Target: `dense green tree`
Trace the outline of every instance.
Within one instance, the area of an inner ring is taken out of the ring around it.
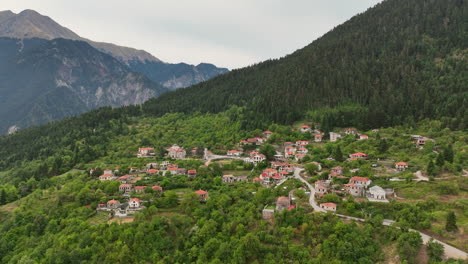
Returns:
[[[437,170],[433,161],[431,160],[430,160],[427,166],[427,174],[430,176],[435,176],[437,171]]]
[[[259,150],[260,152],[266,156],[268,160],[273,160],[275,155],[276,155],[276,149],[270,144],[266,144],[262,146],[261,146]]]
[[[337,161],[341,161],[339,162],[343,161],[343,154],[340,146],[338,145],[333,152],[332,157]]]
[[[435,241],[431,238],[429,242],[427,244],[427,249],[429,258],[431,263],[436,263],[441,262],[444,255],[444,246],[441,244]]]
[[[458,229],[456,217],[455,213],[452,211],[451,211],[447,214],[446,221],[445,229],[450,232],[456,232]]]

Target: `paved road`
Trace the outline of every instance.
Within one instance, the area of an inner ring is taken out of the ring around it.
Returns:
[[[316,212],[325,212],[325,210],[319,207],[315,200],[315,191],[314,187],[303,178],[300,174],[303,169],[301,168],[295,168],[294,174],[295,178],[299,179],[307,185],[310,190],[310,195],[309,202]],[[468,254],[465,252],[434,238],[433,239],[444,246],[445,254],[446,258],[463,259],[468,259]],[[345,219],[353,220],[363,222],[365,221],[365,219],[348,216],[347,215],[335,214],[338,216]],[[424,243],[427,243],[432,237],[421,232],[417,230],[411,229],[409,230],[413,231],[418,232],[421,236]],[[390,226],[395,223],[395,220],[385,219],[383,221],[383,225]]]

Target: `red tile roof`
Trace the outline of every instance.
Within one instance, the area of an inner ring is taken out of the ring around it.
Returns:
[[[196,194],[199,195],[204,195],[208,193],[209,192],[200,189],[200,190],[195,191]]]
[[[356,176],[354,177],[353,177],[349,180],[352,181],[362,181],[366,182],[371,180],[366,177],[362,177]]]
[[[396,165],[403,166],[408,166],[408,163],[404,162],[399,162],[397,163],[396,164]]]
[[[336,208],[337,205],[334,203],[324,203],[320,204],[322,206],[323,204],[323,206]]]

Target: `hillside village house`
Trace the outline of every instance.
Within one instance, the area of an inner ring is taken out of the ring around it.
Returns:
[[[116,209],[120,207],[121,203],[119,201],[115,200],[109,200],[107,203],[107,208],[110,209]]]
[[[273,132],[269,131],[264,131],[263,134],[266,139],[267,139],[271,136]]]
[[[344,133],[347,135],[351,135],[349,134],[354,135],[357,133],[355,129],[349,128],[347,129],[345,129]]]
[[[163,190],[164,189],[160,186],[152,186],[151,189],[156,192],[162,192]]]
[[[154,148],[150,147],[145,147],[147,148],[139,148],[138,150],[137,157],[144,157],[155,156]]]
[[[196,177],[197,175],[197,170],[193,169],[192,170],[188,170],[187,174],[189,178],[190,177]]]
[[[223,183],[230,183],[234,182],[234,176],[232,175],[223,175],[222,180]]]
[[[335,167],[334,167],[330,169],[331,174],[332,173],[335,173],[339,175],[343,174],[343,167],[339,166]]]
[[[306,154],[302,154],[298,153],[295,155],[295,160],[298,161],[299,161],[305,158]]]
[[[119,186],[119,190],[120,192],[129,193],[133,190],[133,188],[132,184],[122,184]]]
[[[314,141],[317,142],[321,142],[323,137],[324,136],[320,134],[316,134],[314,137]]]
[[[238,157],[242,155],[242,152],[237,150],[231,150],[227,151],[227,156],[234,156]]]
[[[368,155],[364,153],[359,152],[357,153],[350,154],[350,158],[353,159],[367,159]]]
[[[147,172],[148,175],[153,175],[158,173],[160,171],[156,169],[148,169]]]
[[[349,183],[348,184],[344,184],[345,190],[345,191],[353,196],[363,196],[364,192],[364,186],[359,184]]]
[[[311,127],[307,125],[302,125],[304,126],[301,126],[300,130],[302,133],[311,132]]]
[[[167,148],[168,154],[169,156],[174,159],[183,159],[186,157],[186,153],[185,149],[181,147],[176,144],[173,145],[173,146],[168,149]]]
[[[360,135],[359,138],[360,140],[364,140],[368,139],[368,136],[366,135]]]
[[[147,187],[148,186],[135,186],[135,192],[138,193],[144,193],[144,192]]]
[[[366,195],[368,198],[372,198],[378,200],[386,200],[386,191],[382,188],[379,186],[374,186],[370,188],[369,189],[366,193]]]
[[[142,201],[140,199],[136,198],[131,198],[129,202],[129,209],[132,210],[136,210],[141,208],[142,206]]]
[[[309,141],[296,141],[296,146],[299,147],[303,147],[309,144]]]
[[[308,149],[303,147],[301,147],[297,149],[297,153],[302,154],[307,154],[308,153]]]
[[[319,180],[314,183],[316,192],[315,191],[316,195],[321,196],[327,193],[328,193],[328,189],[329,183],[325,181],[321,180]]]
[[[331,132],[329,133],[330,137],[330,142],[334,142],[341,138],[342,137],[341,134],[333,132]]]
[[[245,159],[244,158],[244,162],[257,164],[258,163],[263,161],[266,160],[266,156],[258,152],[254,151],[250,153],[250,157]]]
[[[322,203],[320,204],[320,208],[321,208],[327,211],[336,211],[336,209],[337,205],[334,203]]]
[[[405,162],[399,162],[395,164],[395,168],[400,171],[402,171],[406,170],[409,166],[409,164]]]
[[[122,184],[128,183],[132,181],[134,179],[132,175],[126,175],[122,176],[118,178],[119,182],[124,183]]]
[[[112,174],[104,174],[100,176],[99,175],[99,180],[102,181],[107,181],[114,180],[116,177]]]
[[[362,177],[356,176],[351,178],[349,183],[364,185],[362,186],[367,187],[371,184],[372,181],[366,177]]]
[[[279,212],[284,211],[282,210],[288,209],[291,205],[290,199],[288,197],[282,196],[277,198],[276,207],[276,211]]]
[[[206,201],[206,200],[208,197],[208,192],[200,189],[200,190],[195,191],[195,194],[198,195],[201,201]]]
[[[255,137],[253,138],[248,138],[247,140],[247,144],[254,145],[261,145],[264,141],[264,139],[259,137]]]

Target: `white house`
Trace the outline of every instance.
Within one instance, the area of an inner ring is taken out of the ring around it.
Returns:
[[[336,211],[336,209],[337,205],[334,203],[321,203],[320,206],[320,208],[325,209],[327,211]]]
[[[133,189],[133,188],[132,184],[121,184],[119,187],[119,191],[126,193],[130,193]]]
[[[409,164],[405,162],[399,162],[395,164],[395,168],[400,171],[402,171],[406,170],[409,166]]]
[[[353,159],[367,159],[368,155],[364,153],[359,152],[357,153],[350,154],[350,158]]]
[[[235,179],[233,175],[223,175],[222,180],[223,183],[230,183],[234,182],[234,178]]]
[[[182,159],[186,157],[186,153],[185,149],[181,147],[176,144],[173,145],[173,146],[168,149],[167,148],[168,154],[169,156],[174,159]]]
[[[311,132],[311,127],[306,125],[302,125],[304,126],[301,126],[300,130],[302,133]]]
[[[154,156],[155,154],[154,148],[150,147],[145,147],[147,148],[139,148],[137,155],[137,157],[143,157]]]
[[[341,134],[333,132],[331,132],[329,133],[330,137],[330,141],[333,142],[335,142],[336,141],[342,137]]]
[[[237,150],[229,150],[228,152],[227,150],[227,155],[230,156],[236,156],[238,157],[242,155],[242,152]]]
[[[364,177],[354,176],[356,177],[352,177],[349,182],[350,183],[363,185],[364,187],[368,187],[371,183],[372,181],[366,177]]]
[[[366,135],[360,135],[359,138],[360,140],[364,140],[368,139],[368,136]]]
[[[129,202],[129,205],[130,209],[134,209],[132,210],[139,209],[142,205],[142,201],[140,199],[136,198],[131,198]]]
[[[314,137],[314,141],[317,142],[321,142],[323,138],[323,135],[319,134],[316,134]]]
[[[364,192],[364,186],[359,184],[350,183],[348,184],[344,184],[345,190],[345,191],[353,196],[363,196]]]
[[[379,186],[374,186],[370,188],[369,189],[366,194],[367,196],[367,197],[379,200],[386,200],[386,191],[382,188]]]

